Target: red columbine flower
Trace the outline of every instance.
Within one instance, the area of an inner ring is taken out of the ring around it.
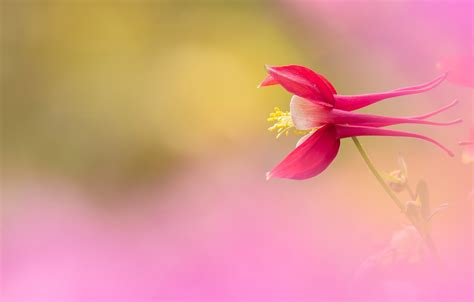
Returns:
[[[445,74],[428,83],[382,93],[350,96],[338,95],[329,81],[321,75],[303,66],[291,65],[279,67],[266,67],[269,74],[259,86],[266,86],[279,84],[294,95],[291,100],[290,107],[290,112],[283,112],[277,107],[268,120],[276,123],[269,130],[277,130],[279,136],[283,133],[287,134],[294,127],[297,133],[307,133],[299,142],[296,148],[279,164],[267,174],[267,178],[273,177],[295,179],[305,179],[318,175],[333,161],[339,149],[340,139],[355,136],[400,136],[417,138],[425,140],[435,144],[452,156],[452,152],[436,141],[428,137],[414,133],[379,128],[385,126],[406,123],[437,125],[449,125],[460,122],[460,119],[444,123],[424,120],[455,105],[457,100],[431,113],[412,117],[388,117],[356,113],[350,111],[364,107],[384,99],[399,96],[418,93],[431,89],[444,80]]]

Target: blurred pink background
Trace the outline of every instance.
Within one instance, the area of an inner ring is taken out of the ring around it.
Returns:
[[[1,301],[354,301],[472,301],[473,295],[472,164],[462,163],[459,141],[468,139],[472,121],[472,10],[471,1],[166,1],[6,1],[2,2],[2,100]],[[456,98],[461,102],[439,119],[463,118],[464,124],[447,127],[398,126],[434,137],[457,152],[452,159],[427,143],[403,138],[360,138],[376,165],[385,172],[397,169],[397,155],[402,152],[408,165],[409,181],[413,187],[421,178],[427,182],[433,207],[448,201],[451,207],[433,218],[433,236],[446,269],[438,271],[426,250],[417,251],[418,238],[405,226],[407,222],[370,173],[350,140],[344,141],[335,162],[320,176],[306,181],[265,180],[265,173],[293,148],[298,136],[274,138],[265,119],[275,105],[287,111],[291,96],[280,87],[254,88],[265,76],[264,65],[303,64],[325,75],[341,94],[376,92],[422,83],[449,69],[448,80],[429,93],[388,100],[362,111],[400,117],[428,112]],[[391,259],[388,250],[403,250],[405,257]]]

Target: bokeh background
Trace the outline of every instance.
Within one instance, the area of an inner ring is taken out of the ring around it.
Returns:
[[[472,165],[463,163],[458,141],[467,139],[472,123],[472,34],[472,1],[201,1],[3,0],[1,6],[2,186],[0,296],[2,301],[195,301],[349,300],[470,301],[473,288]],[[265,180],[265,173],[291,150],[298,138],[294,135],[275,139],[265,118],[275,105],[287,110],[290,97],[281,87],[255,88],[265,75],[264,65],[303,64],[325,75],[341,94],[376,92],[425,82],[450,69],[449,80],[429,93],[385,101],[362,111],[395,116],[422,114],[457,98],[461,103],[438,119],[463,118],[464,124],[448,127],[398,126],[434,137],[455,150],[456,158],[450,158],[428,143],[402,138],[361,138],[377,166],[386,172],[397,169],[397,155],[402,152],[408,165],[410,185],[423,178],[428,184],[433,207],[448,201],[450,208],[433,218],[433,234],[446,270],[437,272],[427,252],[411,261],[392,261],[368,270],[366,262],[394,243],[392,237],[407,221],[378,185],[350,140],[344,141],[336,161],[322,175],[306,181]]]

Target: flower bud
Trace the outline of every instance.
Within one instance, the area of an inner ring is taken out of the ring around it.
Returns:
[[[392,190],[396,192],[401,192],[406,189],[407,182],[407,178],[405,174],[400,170],[394,170],[389,174],[390,176],[388,183]]]
[[[397,192],[401,192],[405,190],[407,186],[408,180],[407,166],[405,161],[402,155],[400,153],[397,158],[399,169],[393,171],[386,175],[387,183],[391,188],[393,191]]]

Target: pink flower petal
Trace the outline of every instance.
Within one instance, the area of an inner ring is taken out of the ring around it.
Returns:
[[[374,127],[360,126],[336,125],[338,136],[339,138],[343,138],[357,136],[391,136],[408,137],[421,139],[432,143],[439,147],[449,155],[454,157],[454,153],[446,147],[440,143],[433,139],[419,134],[402,131],[396,130],[386,129],[382,129]]]
[[[267,75],[267,76],[258,86],[258,88],[268,86],[279,84],[271,75]],[[335,94],[337,93],[334,87],[323,75],[319,74],[318,75],[321,79],[327,86],[330,89],[333,94]]]
[[[258,85],[258,88],[268,86],[275,85],[279,83],[270,75],[267,75],[263,81]]]
[[[289,65],[287,66],[282,66],[276,67],[266,66],[269,73],[274,79],[288,91],[291,93],[319,104],[330,107],[334,106],[333,86],[328,87],[326,78],[323,80],[320,75],[305,67],[297,65]]]
[[[296,129],[303,130],[308,130],[313,128],[318,127],[328,122],[328,118],[327,118],[331,111],[331,109],[311,102],[296,95],[292,97],[290,104],[290,110],[292,119]]]
[[[303,143],[314,134],[314,131],[311,132],[301,137],[298,141],[296,145],[296,147],[300,146]]]
[[[335,95],[335,107],[342,110],[351,111],[370,105],[385,99],[390,98],[420,93],[425,92],[432,89],[441,83],[445,79],[447,74],[444,74],[439,76],[433,80],[427,83],[415,86],[407,87],[394,90],[386,92],[369,94],[361,95]]]
[[[316,176],[326,169],[336,156],[340,146],[340,142],[336,135],[337,135],[336,128],[332,125],[325,125],[315,132],[301,144],[296,148],[281,162],[267,174],[267,179],[274,178],[283,178],[300,180],[310,178]]]
[[[333,94],[337,94],[337,92],[333,85],[323,76],[323,75],[319,74],[318,75],[321,79],[327,86],[331,91]]]

